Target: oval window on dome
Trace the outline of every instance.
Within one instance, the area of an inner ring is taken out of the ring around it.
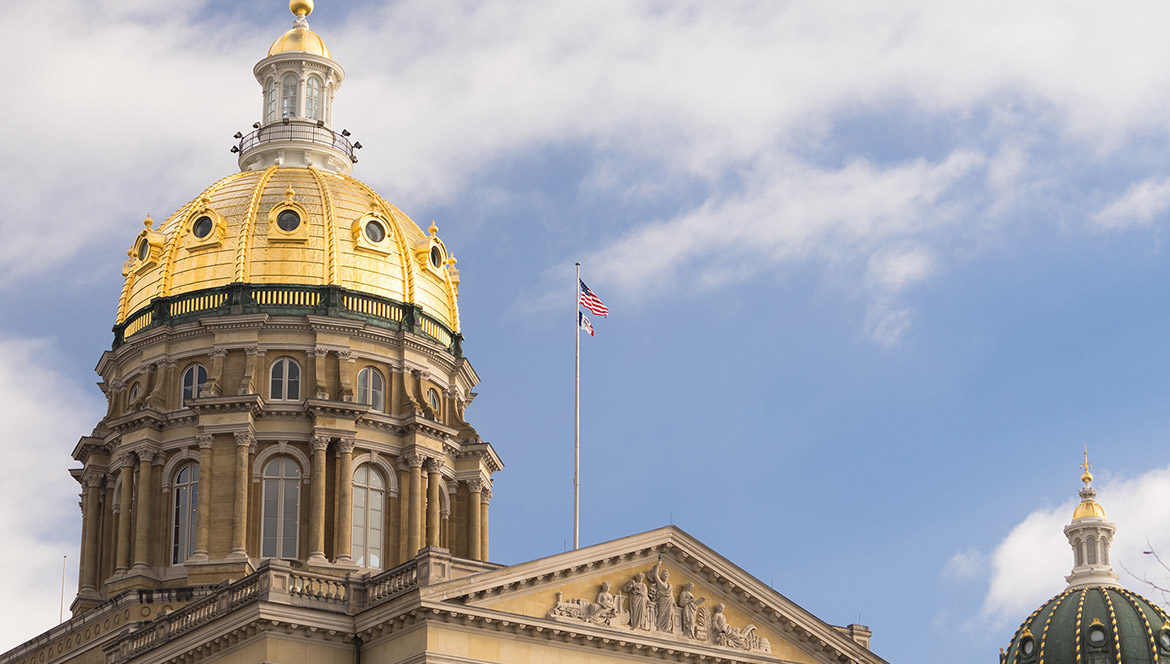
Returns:
[[[287,208],[279,213],[276,221],[279,228],[286,232],[291,232],[297,229],[301,222],[300,215],[295,211]]]
[[[433,267],[436,269],[440,268],[442,257],[441,252],[437,246],[432,246],[430,253],[430,261]]]
[[[386,238],[386,229],[379,221],[371,220],[365,224],[364,229],[365,234],[368,240],[373,243],[380,243]]]
[[[144,238],[139,244],[137,250],[137,256],[138,260],[142,261],[146,261],[149,256],[149,242]]]
[[[203,239],[210,235],[214,225],[212,220],[208,215],[204,215],[195,220],[192,227],[193,234],[198,238]]]
[[[1159,636],[1159,642],[1163,650],[1170,651],[1170,630],[1163,629]]]
[[[1030,637],[1026,637],[1021,641],[1020,650],[1025,657],[1031,656],[1035,649],[1035,641]]]
[[[1100,626],[1092,627],[1089,632],[1088,639],[1091,645],[1100,646],[1104,644],[1106,640],[1106,634],[1104,629]]]

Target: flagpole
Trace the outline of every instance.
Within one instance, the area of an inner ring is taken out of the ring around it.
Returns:
[[[579,443],[580,431],[580,405],[579,401],[580,387],[580,303],[581,297],[580,274],[580,263],[576,262],[575,298],[574,296],[576,313],[574,322],[575,336],[575,377],[574,400],[574,464],[573,487],[573,550],[579,549],[579,498],[580,476],[580,447]]]

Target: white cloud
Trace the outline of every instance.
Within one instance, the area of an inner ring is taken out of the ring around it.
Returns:
[[[4,404],[5,418],[3,444],[5,462],[0,468],[0,531],[5,534],[5,545],[0,548],[0,584],[8,597],[20,597],[21,611],[8,611],[0,625],[0,653],[57,624],[61,587],[62,555],[68,556],[69,580],[65,589],[66,612],[75,593],[80,529],[78,502],[79,486],[65,470],[76,465],[69,456],[80,434],[90,430],[101,414],[95,394],[85,391],[55,368],[53,359],[58,351],[45,339],[0,339],[0,404]]]
[[[1072,569],[1072,552],[1063,533],[1078,500],[1071,500],[1055,507],[1035,510],[1016,525],[991,555],[990,585],[980,614],[972,623],[1001,627],[1019,622],[1044,601],[1065,587],[1064,578]],[[1136,478],[1097,482],[1098,498],[1108,516],[1118,526],[1111,552],[1111,561],[1123,584],[1135,591],[1160,601],[1164,599],[1141,579],[1146,578],[1164,587],[1170,586],[1170,572],[1160,567],[1152,557],[1143,553],[1151,546],[1170,560],[1170,513],[1160,507],[1170,502],[1170,467],[1148,472]]]
[[[1106,205],[1093,215],[1092,219],[1099,228],[1110,230],[1123,229],[1135,226],[1149,225],[1156,217],[1165,213],[1170,207],[1170,178],[1159,178],[1155,177],[1138,182],[1130,186],[1123,195]]]
[[[977,577],[986,571],[987,561],[985,554],[974,548],[969,548],[954,553],[945,565],[940,574],[945,578],[960,580],[965,580]]]
[[[405,0],[387,5],[355,9],[338,25],[322,29],[316,17],[342,7],[322,8],[313,20],[349,73],[337,97],[336,117],[368,146],[356,173],[407,207],[458,200],[476,180],[489,180],[544,149],[570,149],[585,166],[581,186],[617,207],[630,199],[666,201],[656,219],[633,220],[625,231],[593,233],[593,260],[611,269],[600,284],[631,297],[650,297],[673,285],[715,289],[787,267],[794,260],[810,260],[831,279],[869,284],[878,300],[939,273],[1003,219],[1045,224],[1043,216],[1016,213],[1042,176],[1049,194],[1075,204],[1087,194],[1062,178],[1061,153],[1104,159],[1135,135],[1163,136],[1170,125],[1170,62],[1161,56],[1170,6],[1129,1],[1071,9],[1063,2],[912,0],[878,5],[850,0],[809,3],[703,2],[520,0],[468,4]],[[290,18],[279,11],[252,24],[234,24],[196,2],[177,7],[161,0],[101,4],[59,0],[0,5],[0,24],[13,25],[8,46],[34,64],[10,73],[3,137],[9,158],[1,164],[0,279],[51,270],[91,246],[115,269],[146,211],[164,217],[234,166],[226,151],[232,133],[254,121],[261,105],[249,68]],[[930,156],[913,155],[919,127],[941,128]],[[1157,207],[1160,194],[1129,208],[1130,215],[1105,213],[1101,219],[1140,219]],[[860,135],[841,135],[838,124],[868,117]],[[874,147],[886,138],[910,147],[896,157]],[[1033,151],[1041,138],[1056,144],[1043,155]]]

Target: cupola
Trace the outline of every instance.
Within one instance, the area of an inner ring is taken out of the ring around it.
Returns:
[[[238,135],[239,144],[232,149],[239,154],[239,166],[242,171],[262,170],[271,166],[308,167],[349,175],[356,160],[355,151],[361,144],[351,142],[348,131],[336,132],[333,127],[333,98],[344,77],[344,70],[333,58],[322,38],[309,28],[307,18],[314,8],[311,0],[291,0],[290,9],[295,16],[293,27],[275,40],[264,57],[255,65],[253,72],[262,89],[261,121],[254,123],[252,133]]]
[[[1096,502],[1096,492],[1091,485],[1093,478],[1085,450],[1081,480],[1084,485],[1079,493],[1081,500],[1074,512],[1071,523],[1063,529],[1074,552],[1074,566],[1070,575],[1065,578],[1070,588],[1088,585],[1116,585],[1119,577],[1110,564],[1110,548],[1116,527],[1107,521],[1104,509]]]

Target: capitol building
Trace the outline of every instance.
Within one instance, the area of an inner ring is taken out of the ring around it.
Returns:
[[[308,22],[312,1],[292,0],[293,24],[254,65],[260,121],[237,137],[238,170],[194,193],[169,216],[126,229],[127,250],[111,345],[96,366],[109,409],[73,450],[83,515],[78,587],[69,620],[1,655],[0,664],[260,663],[713,662],[880,664],[865,625],[834,625],[818,618],[678,528],[668,527],[507,567],[491,561],[491,504],[503,456],[467,419],[478,377],[463,351],[457,262],[434,224],[425,229],[353,175],[359,145],[332,122],[346,72]]]

